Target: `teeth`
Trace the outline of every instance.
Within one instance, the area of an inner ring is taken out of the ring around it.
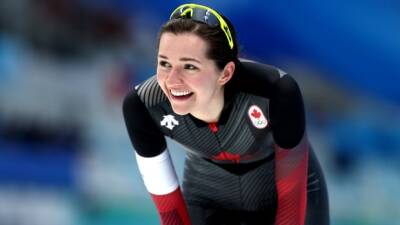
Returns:
[[[191,93],[190,91],[183,91],[171,90],[172,95],[177,96],[182,96],[187,95]]]

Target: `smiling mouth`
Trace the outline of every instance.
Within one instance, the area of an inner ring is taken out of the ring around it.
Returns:
[[[178,100],[185,100],[189,98],[193,95],[193,92],[187,91],[182,91],[172,90],[171,88],[170,92],[173,99]]]

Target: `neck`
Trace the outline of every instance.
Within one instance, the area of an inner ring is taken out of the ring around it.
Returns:
[[[224,105],[224,94],[223,90],[219,96],[214,98],[206,107],[202,107],[201,110],[196,110],[198,111],[191,112],[191,115],[198,119],[208,123],[214,122],[218,122],[219,119]]]

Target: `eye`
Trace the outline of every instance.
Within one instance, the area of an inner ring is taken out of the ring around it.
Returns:
[[[164,68],[171,68],[171,64],[166,61],[159,61],[159,65]]]
[[[191,64],[185,64],[184,67],[185,70],[198,70],[198,67],[195,66]]]

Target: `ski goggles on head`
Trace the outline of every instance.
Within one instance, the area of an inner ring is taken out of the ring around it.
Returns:
[[[219,26],[224,33],[228,41],[231,50],[234,46],[233,39],[228,25],[221,15],[214,10],[206,6],[195,4],[182,4],[171,13],[170,19],[189,18],[195,21],[199,22],[204,23],[212,27],[216,27]]]

